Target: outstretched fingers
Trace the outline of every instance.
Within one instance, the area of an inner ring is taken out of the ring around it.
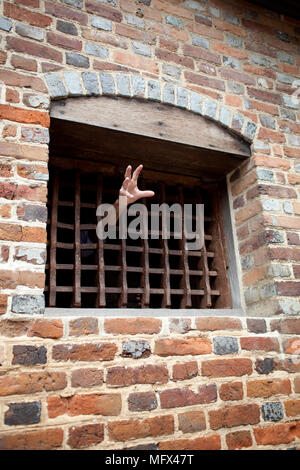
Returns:
[[[143,166],[142,164],[138,166],[133,173],[132,179],[133,181],[137,181],[138,177],[142,170]]]

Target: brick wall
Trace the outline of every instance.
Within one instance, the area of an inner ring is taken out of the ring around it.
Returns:
[[[154,0],[67,0],[61,1],[18,0],[1,2],[0,33],[0,131],[2,138],[0,145],[0,329],[1,397],[0,448],[73,448],[80,447],[119,448],[140,445],[183,448],[290,447],[299,443],[299,322],[300,210],[299,206],[300,152],[299,102],[292,96],[294,80],[299,76],[299,22],[245,2]],[[65,97],[116,94],[170,103],[211,119],[251,142],[252,157],[230,176],[229,186],[241,279],[244,290],[245,314],[254,318],[230,320],[213,318],[203,323],[202,318],[180,322],[155,319],[113,321],[100,319],[43,319],[44,300],[48,142],[50,100]]]
[[[86,448],[109,449],[212,449],[265,449],[274,448],[285,449],[299,446],[300,434],[300,380],[299,347],[300,319],[268,319],[223,317],[171,319],[147,318],[117,319],[100,319],[93,317],[45,319],[41,316],[35,319],[16,322],[8,320],[1,322],[0,333],[9,337],[0,351],[0,361],[8,373],[0,376],[1,416],[0,449],[79,449]]]

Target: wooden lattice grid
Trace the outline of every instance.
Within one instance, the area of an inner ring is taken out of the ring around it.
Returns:
[[[228,264],[219,193],[217,184],[204,188],[199,185],[193,188],[176,183],[176,176],[172,185],[166,183],[161,177],[159,181],[141,181],[141,185],[155,191],[155,197],[138,201],[147,205],[149,217],[151,217],[150,204],[175,203],[184,204],[204,203],[205,213],[205,240],[203,248],[198,251],[186,250],[184,234],[180,239],[149,238],[133,240],[129,238],[103,241],[96,236],[96,209],[102,202],[113,203],[117,197],[122,180],[122,176],[117,177],[98,172],[90,173],[77,169],[72,170],[51,166],[48,205],[49,212],[48,229],[48,259],[46,267],[46,298],[48,307],[142,308],[231,308],[231,298],[226,269]],[[83,242],[81,233],[89,234]]]

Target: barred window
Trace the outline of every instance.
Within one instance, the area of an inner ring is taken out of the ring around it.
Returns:
[[[155,196],[139,201],[146,205],[150,219],[152,205],[166,203],[170,205],[177,203],[183,208],[184,204],[204,204],[204,243],[201,250],[186,250],[184,232],[180,238],[174,238],[175,225],[171,223],[171,237],[165,240],[161,235],[161,225],[159,231],[158,238],[152,239],[150,233],[143,239],[121,238],[102,240],[96,236],[97,219],[96,209],[100,203],[112,203],[117,199],[123,176],[120,170],[107,172],[105,165],[90,165],[86,162],[74,164],[74,159],[71,166],[51,164],[48,199],[48,253],[46,269],[46,302],[48,307],[111,308],[212,308],[231,308],[232,302],[229,281],[227,272],[228,260],[221,205],[220,188],[218,184],[205,185],[193,178],[193,184],[183,184],[180,175],[159,172],[157,176],[147,179],[147,171],[139,184],[155,191]]]

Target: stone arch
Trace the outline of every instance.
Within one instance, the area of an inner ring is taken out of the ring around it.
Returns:
[[[58,100],[71,97],[94,96],[119,96],[129,98],[135,98],[149,101],[153,101],[174,106],[200,115],[208,119],[225,128],[230,132],[237,135],[247,142],[252,143],[255,137],[257,130],[257,125],[249,119],[221,103],[206,96],[170,82],[162,83],[157,80],[142,77],[141,75],[131,73],[111,72],[88,72],[66,71],[45,74],[45,82],[48,88],[49,93],[51,100]]]

